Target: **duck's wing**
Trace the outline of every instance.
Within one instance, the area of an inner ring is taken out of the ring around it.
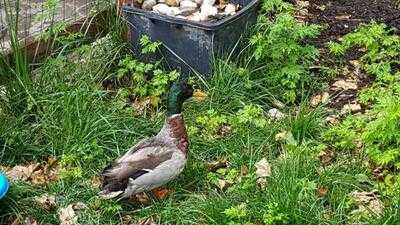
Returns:
[[[116,163],[120,163],[125,161],[129,161],[132,157],[137,159],[142,158],[146,158],[148,154],[153,152],[158,150],[158,147],[164,146],[165,145],[162,140],[156,137],[152,137],[150,138],[146,138],[139,142],[134,146],[129,149],[124,155],[118,159],[117,159]]]
[[[162,145],[142,145],[146,147],[138,149],[131,154],[127,154],[122,158],[117,161],[106,168],[101,175],[102,179],[102,187],[103,191],[115,192],[118,191],[124,191],[127,187],[129,179],[136,179],[141,176],[151,171],[166,161],[171,159],[175,149]]]

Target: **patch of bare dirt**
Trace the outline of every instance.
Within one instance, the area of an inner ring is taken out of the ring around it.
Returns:
[[[322,31],[321,36],[311,41],[316,45],[323,48],[326,43],[332,40],[336,40],[342,36],[353,31],[362,23],[368,23],[372,21],[381,22],[395,28],[400,29],[400,9],[394,0],[334,0],[330,1],[322,0],[309,0],[308,15],[307,22],[322,25],[326,25],[326,29]]]

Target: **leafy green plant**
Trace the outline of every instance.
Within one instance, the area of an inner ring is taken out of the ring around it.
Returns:
[[[276,203],[269,203],[267,206],[267,211],[264,215],[263,217],[263,221],[265,225],[280,225],[289,224],[289,220],[288,215],[287,215],[283,213],[279,212],[278,204]]]
[[[224,210],[224,214],[227,216],[230,221],[226,224],[231,225],[253,225],[253,223],[245,220],[248,220],[248,211],[245,203],[242,203],[242,204],[235,206],[229,208]]]
[[[380,24],[373,22],[366,25],[362,25],[354,32],[345,35],[340,43],[332,42],[329,44],[329,48],[332,53],[339,56],[344,55],[349,48],[354,47],[363,48],[365,52],[361,59],[368,74],[375,76],[379,82],[392,83],[396,81],[396,77],[399,76],[400,72],[394,72],[394,65],[398,65],[400,62],[400,37],[396,35],[391,34],[391,30],[384,24]]]
[[[393,165],[400,170],[400,97],[396,96],[387,96],[382,98],[376,106],[374,106],[371,116],[375,116],[376,117],[365,126],[365,131],[362,135],[363,140],[366,144],[367,152],[371,159],[381,165]]]
[[[307,25],[296,20],[292,13],[291,7],[282,1],[264,1],[263,7],[268,14],[272,10],[278,10],[279,13],[272,17],[261,15],[259,21],[256,32],[250,39],[250,43],[254,50],[254,57],[256,62],[266,64],[262,71],[259,78],[267,85],[273,86],[280,90],[284,90],[281,98],[287,102],[292,102],[296,99],[298,90],[310,81],[310,73],[309,68],[313,63],[319,54],[318,49],[310,45],[306,45],[302,43],[302,39],[316,37],[319,33],[319,27],[315,25]]]
[[[357,141],[361,142],[359,132],[365,127],[365,123],[360,117],[348,116],[339,126],[334,126],[324,131],[322,135],[324,140],[332,145],[335,149],[340,150],[353,150],[357,145]]]
[[[149,99],[151,106],[156,107],[161,102],[161,98],[167,91],[170,83],[178,78],[179,74],[176,70],[168,72],[161,69],[160,60],[153,63],[147,63],[139,61],[130,55],[126,55],[119,63],[116,73],[113,76],[120,85],[124,86],[124,89],[118,93],[122,93],[124,97],[128,97],[131,95],[138,101],[144,101],[144,99]],[[140,42],[143,54],[154,53],[162,43],[156,42],[151,42],[148,36],[141,36]]]
[[[254,125],[255,127],[262,128],[266,126],[267,124],[267,120],[261,107],[256,105],[250,104],[246,105],[241,109],[232,117],[231,122],[234,127],[240,127],[246,125]]]

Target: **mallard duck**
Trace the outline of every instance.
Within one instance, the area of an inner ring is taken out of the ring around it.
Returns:
[[[186,163],[188,148],[188,139],[186,131],[184,119],[182,113],[182,107],[184,102],[193,95],[193,89],[187,82],[182,80],[174,83],[170,89],[167,101],[167,108],[166,119],[163,127],[156,136],[143,140],[130,149],[126,154],[104,169],[101,175],[102,182],[100,196],[106,199],[117,198],[121,199],[130,197],[130,196],[157,188],[176,178],[183,170]]]

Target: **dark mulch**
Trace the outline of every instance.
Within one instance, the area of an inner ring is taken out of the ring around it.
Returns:
[[[323,29],[320,35],[316,38],[306,40],[306,42],[319,47],[321,51],[321,55],[319,64],[333,68],[334,67],[347,65],[350,71],[354,71],[355,68],[348,61],[357,59],[364,54],[355,48],[348,51],[345,57],[344,65],[338,65],[337,59],[327,52],[326,44],[330,41],[336,41],[344,35],[353,31],[361,24],[366,24],[372,21],[381,22],[395,29],[395,33],[400,31],[400,0],[398,4],[394,3],[399,0],[333,0],[329,1],[325,0],[309,0],[309,5],[307,8],[307,16],[302,19],[309,23],[322,25]],[[339,92],[330,89],[331,100],[330,105],[331,108],[340,109],[343,105],[353,101],[357,98],[358,90],[351,90]],[[360,89],[367,86],[374,80],[362,70],[352,79],[355,79]],[[341,79],[346,79],[346,75],[340,75],[334,80]]]
[[[334,0],[330,1],[322,0],[310,0],[310,5],[308,9],[309,16],[307,21],[311,23],[325,25],[327,26],[318,38],[312,41],[316,46],[323,47],[325,43],[338,38],[352,31],[362,23],[368,23],[372,21],[381,22],[400,30],[400,4],[394,3],[398,0]]]

